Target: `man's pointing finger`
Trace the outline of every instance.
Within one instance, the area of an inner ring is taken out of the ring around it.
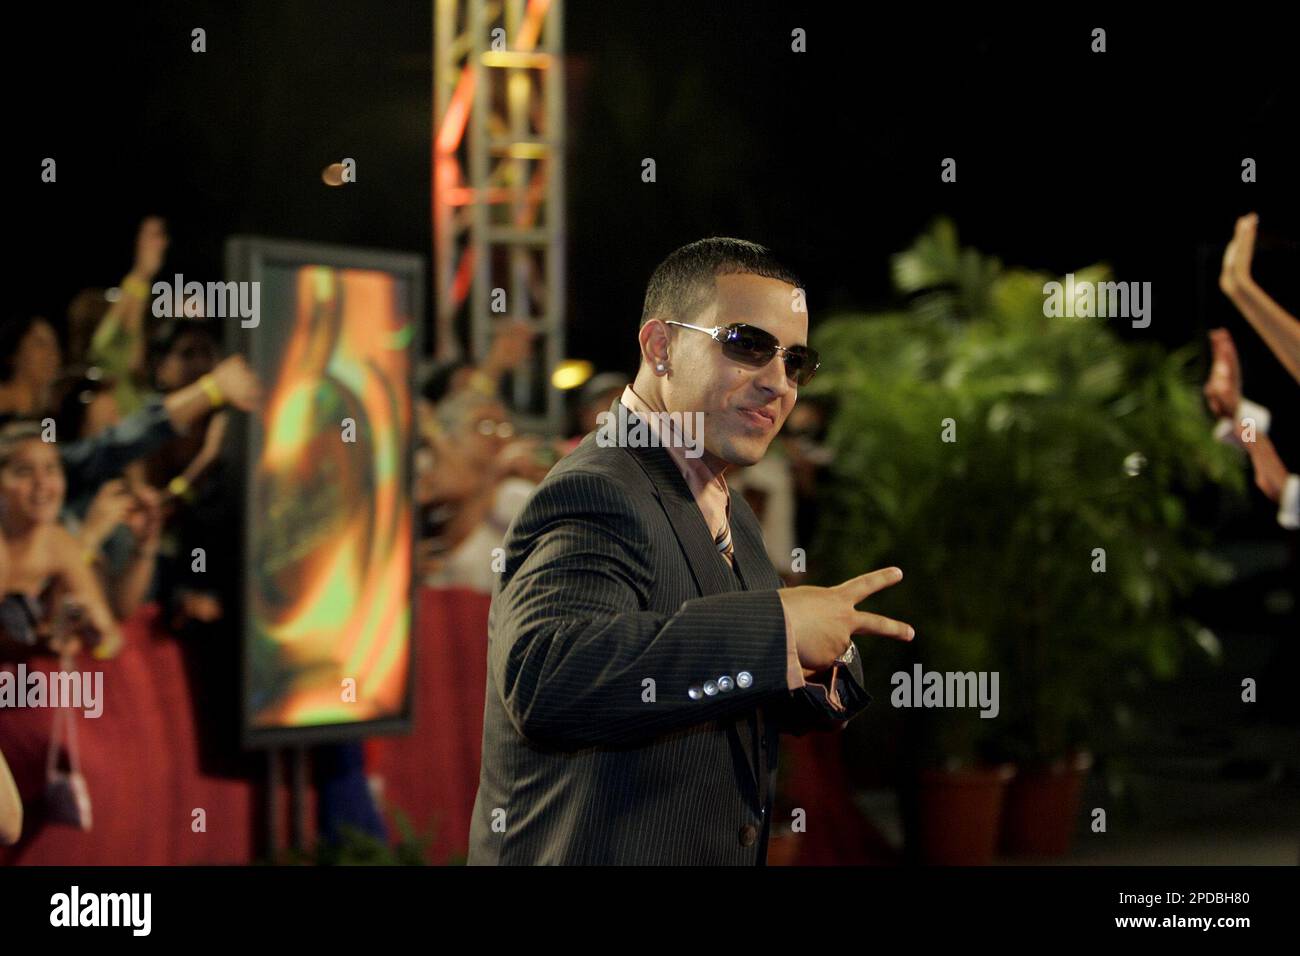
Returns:
[[[903,576],[903,572],[898,567],[891,567],[867,573],[851,579],[838,586],[852,601],[856,605],[871,595],[883,589],[899,582]]]

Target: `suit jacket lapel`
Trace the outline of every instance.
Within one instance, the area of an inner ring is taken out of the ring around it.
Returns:
[[[707,596],[736,590],[723,557],[717,550],[711,533],[688,485],[677,465],[664,447],[628,447],[629,451],[651,480],[656,494],[687,557],[688,564],[702,595]],[[621,408],[631,424],[638,417],[616,399],[610,410],[617,417]]]
[[[756,517],[738,492],[733,491],[730,524],[733,541],[736,573],[744,590],[764,589],[781,585],[769,583],[771,575],[762,571],[769,561]]]

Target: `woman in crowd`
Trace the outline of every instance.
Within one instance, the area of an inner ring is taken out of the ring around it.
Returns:
[[[122,646],[123,638],[89,562],[83,544],[59,523],[66,488],[63,467],[55,443],[43,441],[40,423],[16,420],[0,429],[0,526],[7,548],[9,569],[6,590],[38,602],[44,595],[58,595],[52,600],[66,602],[65,606],[44,609],[43,618],[56,617],[71,605],[71,613],[83,615],[83,628],[94,645],[94,655],[102,659],[114,656]]]

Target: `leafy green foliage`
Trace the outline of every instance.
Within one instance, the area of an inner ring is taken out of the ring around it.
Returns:
[[[834,453],[815,551],[828,584],[891,563],[904,568],[905,581],[872,600],[872,609],[914,623],[918,636],[910,648],[872,637],[866,658],[878,661],[878,679],[916,659],[930,670],[998,670],[1002,714],[982,722],[975,711],[925,713],[933,756],[966,759],[987,750],[1022,759],[1049,758],[1083,742],[1125,696],[1149,680],[1173,677],[1200,627],[1179,613],[1179,599],[1200,584],[1223,580],[1225,573],[1203,550],[1207,535],[1189,523],[1184,501],[1207,481],[1239,490],[1244,483],[1236,453],[1215,441],[1191,369],[1194,346],[1170,353],[1155,345],[1124,343],[1104,319],[1045,317],[1043,286],[1052,276],[1003,267],[999,261],[959,247],[954,226],[944,219],[893,260],[894,285],[911,299],[903,312],[835,317],[814,332],[814,344],[827,359],[805,396],[822,396],[832,404],[828,441]],[[1076,281],[1106,281],[1107,267],[1076,270]],[[1093,571],[1097,548],[1105,550],[1105,574]],[[956,441],[941,440],[949,418]]]

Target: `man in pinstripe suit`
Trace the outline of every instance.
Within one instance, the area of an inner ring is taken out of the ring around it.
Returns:
[[[837,729],[869,704],[851,635],[874,634],[910,641],[911,627],[855,608],[868,596],[902,578],[897,568],[882,569],[833,587],[784,587],[764,548],[757,520],[741,496],[728,494],[724,471],[760,460],[818,361],[807,345],[807,319],[800,282],[761,245],[715,237],[678,249],[656,269],[648,287],[639,335],[642,363],[635,381],[612,406],[608,422],[551,471],[506,533],[504,570],[496,586],[491,610],[481,778],[470,833],[469,864],[764,864],[770,831],[779,734]],[[702,421],[702,449],[668,412]]]

